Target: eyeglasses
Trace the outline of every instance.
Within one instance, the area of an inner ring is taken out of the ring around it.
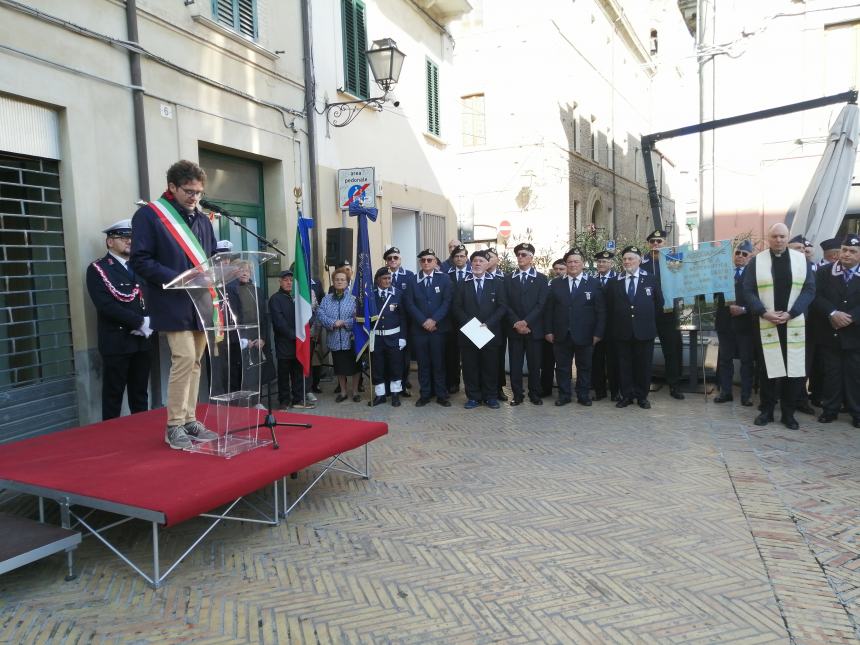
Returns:
[[[435,258],[421,258],[418,260],[422,263],[431,263],[435,262]]]
[[[652,239],[651,241],[650,239],[650,244],[663,244],[665,240],[661,239]]]
[[[750,255],[750,253],[743,251],[735,251],[735,256],[741,256],[746,257]]]
[[[516,254],[518,258],[519,257],[530,257],[531,255],[530,253],[526,252],[520,252]]]
[[[188,197],[203,197],[205,193],[201,190],[197,191],[198,190],[190,190],[184,187],[180,186],[178,188],[184,192]]]
[[[387,258],[387,260],[399,260],[400,258],[400,256],[396,255],[389,255]]]

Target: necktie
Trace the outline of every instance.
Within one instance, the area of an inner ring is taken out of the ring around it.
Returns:
[[[741,277],[742,273],[742,269],[739,267],[735,269],[735,280],[739,280]]]
[[[854,274],[854,273],[853,269],[849,271],[845,271],[843,275],[843,278],[846,285],[849,283],[852,278]]]
[[[603,276],[600,278],[601,282],[601,287],[605,287],[606,281],[607,280],[606,276]]]
[[[526,281],[526,275],[528,275],[524,272],[520,274],[521,284],[524,285],[525,285]]]
[[[635,297],[635,293],[634,276],[630,275],[632,276],[628,276],[628,285],[627,292],[628,298],[631,303],[633,302]]]
[[[432,276],[427,276],[429,277],[425,277],[425,285],[428,291],[431,289],[432,285]]]
[[[463,279],[463,270],[461,269],[457,271],[457,281],[458,283],[462,281]]]
[[[483,279],[478,279],[477,282],[477,297],[480,302],[482,296],[483,290]]]
[[[133,270],[130,264],[131,263],[126,262],[125,267],[125,268],[128,273],[131,280],[132,284],[135,284],[137,281],[136,275]]]

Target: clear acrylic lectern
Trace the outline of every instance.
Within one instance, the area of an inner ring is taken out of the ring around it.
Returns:
[[[163,288],[185,290],[193,302],[206,334],[209,372],[209,404],[203,422],[207,428],[218,434],[218,439],[210,442],[194,442],[189,451],[221,456],[226,458],[273,443],[271,436],[259,422],[259,410],[261,382],[261,363],[266,360],[263,348],[267,330],[260,328],[265,302],[259,302],[260,290],[252,281],[257,266],[275,257],[272,253],[243,251],[238,253],[220,253],[180,275]]]

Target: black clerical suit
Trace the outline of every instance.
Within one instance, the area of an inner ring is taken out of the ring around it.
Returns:
[[[850,272],[851,277],[846,280],[847,273],[839,262],[819,268],[816,275],[816,291],[813,308],[823,322],[816,329],[816,350],[826,368],[822,372],[824,379],[821,386],[823,413],[834,418],[839,413],[843,400],[856,425],[860,418],[860,276],[856,272],[857,266]],[[850,325],[835,330],[830,322],[830,314],[839,311],[851,315],[853,321]]]
[[[594,346],[592,366],[592,383],[596,398],[601,399],[607,397],[607,385],[611,400],[615,400],[619,393],[617,358],[614,345],[610,338],[605,337]],[[605,297],[612,282],[617,279],[617,273],[613,269],[602,276],[598,274],[594,278],[600,284]]]
[[[507,324],[508,346],[511,388],[514,400],[522,401],[524,396],[523,383],[523,359],[528,362],[528,395],[531,400],[539,400],[543,394],[540,379],[544,338],[543,316],[548,292],[547,277],[532,267],[526,271],[515,271],[505,282],[508,311]],[[521,334],[513,327],[517,321],[525,321],[530,330],[527,334]]]
[[[760,318],[767,310],[759,296],[756,275],[756,265],[759,255],[751,259],[744,272],[743,281],[743,290],[744,300],[753,320],[753,330],[761,391],[761,412],[771,416],[779,399],[784,422],[793,419],[794,413],[805,379],[801,377],[768,378],[767,370],[762,349],[759,322]],[[806,263],[806,275],[802,289],[789,311],[788,304],[792,281],[790,254],[798,251],[787,250],[778,256],[768,249],[766,252],[771,254],[775,311],[787,311],[792,318],[806,314],[815,296],[814,274]],[[787,349],[787,324],[776,325],[782,352],[783,361],[786,361]]]
[[[603,291],[598,281],[581,273],[576,287],[576,278],[571,276],[553,281],[548,292],[545,319],[545,332],[553,334],[553,343],[560,403],[572,400],[572,361],[575,360],[577,369],[576,390],[577,399],[582,402],[590,400],[591,375],[594,338],[604,338],[606,323],[606,309]]]
[[[458,332],[462,359],[463,379],[467,398],[478,402],[496,400],[499,388],[497,379],[498,355],[503,349],[501,329],[507,312],[505,286],[502,280],[486,273],[482,278],[469,277],[457,289],[452,309],[458,328],[474,318],[485,324],[494,335],[493,339],[479,349],[462,332]]]
[[[608,292],[610,335],[615,346],[618,361],[619,381],[622,399],[629,402],[635,399],[641,402],[648,399],[653,365],[654,339],[657,335],[657,319],[663,310],[663,296],[655,278],[641,268],[633,282],[634,291],[631,295],[630,277],[626,272],[622,273],[609,286]]]
[[[715,326],[719,341],[718,372],[720,391],[723,396],[731,397],[734,372],[734,358],[740,358],[741,400],[749,400],[752,395],[754,358],[755,354],[754,346],[753,323],[749,312],[736,316],[731,315],[729,306],[721,294],[717,299]],[[738,266],[735,270],[734,283],[735,287],[733,296],[736,306],[744,306],[743,293],[743,275],[747,268]]]
[[[148,382],[150,370],[150,342],[147,338],[131,333],[141,327],[147,314],[134,274],[115,257],[109,253],[88,267],[86,275],[87,289],[97,312],[98,349],[102,359],[102,416],[104,420],[120,417],[123,395],[127,388],[129,408],[132,413],[146,411],[148,407]]]

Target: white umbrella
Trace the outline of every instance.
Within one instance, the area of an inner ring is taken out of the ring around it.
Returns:
[[[835,236],[844,216],[855,165],[858,141],[858,105],[849,103],[842,110],[833,125],[828,136],[826,148],[813,177],[798,206],[791,224],[791,236],[803,235],[817,246],[819,242]]]

